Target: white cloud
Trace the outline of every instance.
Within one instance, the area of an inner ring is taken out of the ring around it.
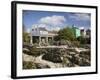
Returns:
[[[65,21],[66,21],[65,17],[64,16],[52,15],[53,16],[48,16],[40,18],[39,22],[38,20],[39,23],[37,24],[33,24],[33,27],[37,26],[35,27],[39,26],[37,27],[43,27],[50,31],[59,31],[60,29],[61,28],[57,26],[63,26]]]
[[[64,16],[60,16],[54,15],[53,16],[49,16],[43,17],[39,20],[39,23],[51,25],[55,26],[60,25],[62,25],[66,20]]]
[[[59,31],[60,29],[60,27],[55,27],[55,31]]]
[[[60,27],[56,26],[50,26],[46,24],[33,24],[33,28],[36,27],[41,27],[47,29],[49,31],[59,31],[60,29]],[[27,28],[27,32],[29,33],[30,31],[31,30]]]
[[[47,27],[46,29],[50,31],[59,31],[60,29],[60,27]]]
[[[90,15],[85,13],[78,13],[76,14],[70,15],[70,18],[78,20],[90,20]]]
[[[60,29],[60,27],[52,26],[51,26],[44,24],[38,24],[38,27],[43,27],[50,31],[59,31]]]
[[[38,24],[38,27],[42,27],[46,28],[48,26],[45,24]]]

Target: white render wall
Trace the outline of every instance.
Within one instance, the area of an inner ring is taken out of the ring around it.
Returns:
[[[48,31],[39,30],[39,29],[38,25],[33,25],[32,30],[31,28],[31,32],[32,36],[45,36],[43,37],[48,36]]]
[[[31,31],[32,36],[47,36],[48,34],[48,32],[47,31],[35,30],[33,31]]]

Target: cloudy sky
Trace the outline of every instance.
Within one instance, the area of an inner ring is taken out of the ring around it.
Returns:
[[[58,30],[67,26],[71,26],[74,25],[80,28],[81,27],[83,27],[87,29],[88,27],[89,29],[91,25],[89,24],[91,24],[90,19],[91,21],[91,15],[88,13],[79,13],[75,12],[77,13],[65,12],[56,12],[42,11],[35,11],[31,10],[33,11],[27,10],[23,10],[23,23],[27,30],[28,29],[29,29],[33,26],[31,25],[35,25],[38,24],[39,26],[46,27],[46,29],[51,30]]]

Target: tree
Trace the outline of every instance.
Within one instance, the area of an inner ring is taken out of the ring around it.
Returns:
[[[75,33],[74,35],[74,30],[71,28],[67,27],[62,29],[58,32],[58,36],[56,36],[56,39],[62,40],[60,39],[72,41],[76,40]]]
[[[29,33],[26,32],[26,29],[23,23],[23,42],[30,43],[30,38]]]
[[[91,43],[90,38],[91,37],[88,38],[80,36],[80,37],[77,38],[78,42],[79,40],[81,44],[90,44]]]
[[[30,38],[29,33],[23,32],[23,42],[30,43]]]

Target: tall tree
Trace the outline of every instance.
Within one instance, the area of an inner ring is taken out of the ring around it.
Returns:
[[[26,32],[26,29],[24,25],[23,26],[23,42],[30,43],[30,38],[29,33]]]
[[[73,41],[77,38],[75,38],[74,30],[72,28],[68,27],[61,29],[58,33],[58,39],[60,39],[61,41],[61,39]]]

